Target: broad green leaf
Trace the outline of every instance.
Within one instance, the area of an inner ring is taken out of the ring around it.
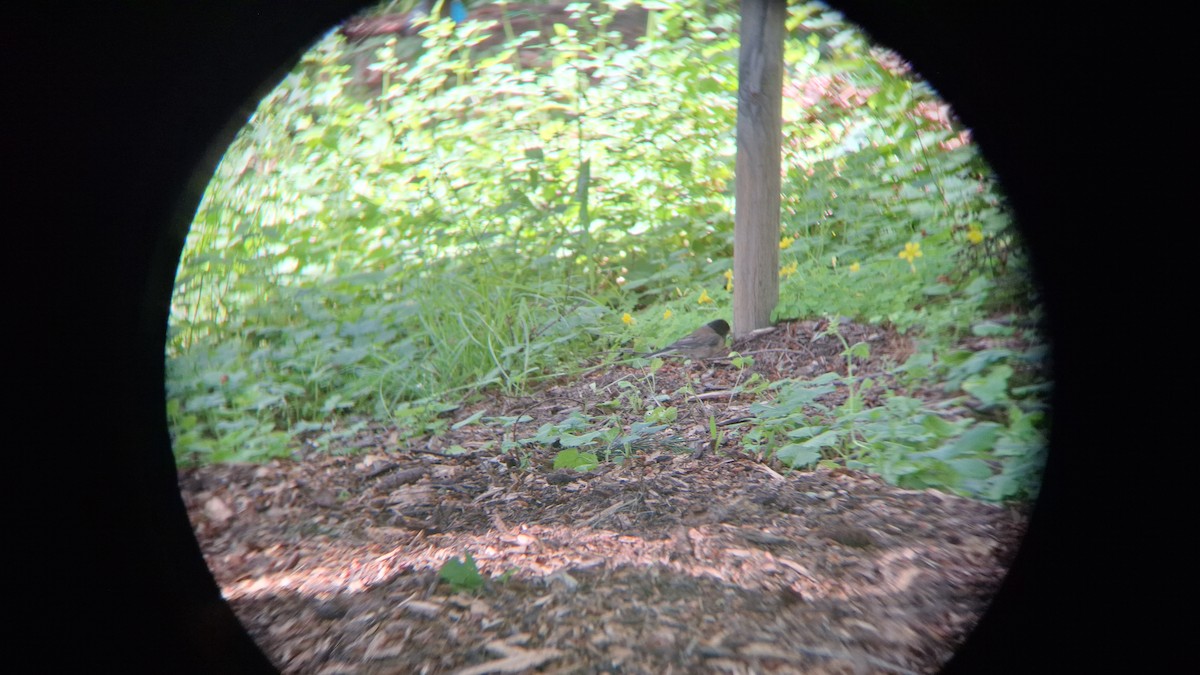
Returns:
[[[440,578],[450,584],[455,591],[467,590],[475,590],[483,586],[484,580],[480,574],[473,558],[470,553],[466,553],[464,561],[457,558],[451,558],[444,562],[439,572]]]
[[[989,478],[993,475],[993,471],[986,461],[978,459],[957,459],[948,461],[948,465],[965,478],[970,479],[982,480]]]
[[[969,393],[986,405],[992,405],[1002,403],[1008,399],[1007,389],[1009,379],[1013,373],[1013,369],[1007,365],[999,365],[994,367],[984,376],[972,376],[965,379],[961,385],[963,390]]]
[[[559,442],[563,447],[572,448],[587,445],[602,437],[607,433],[606,428],[578,435],[567,432],[562,432],[558,437]]]
[[[597,456],[593,453],[587,452],[581,452],[573,450],[563,450],[556,454],[553,465],[553,469],[571,468],[581,471],[588,471],[598,466],[599,461]]]
[[[474,423],[486,415],[486,410],[479,410],[468,417],[450,426],[452,430],[457,430],[463,427]]]
[[[780,448],[777,452],[778,459],[792,468],[809,465],[814,463],[821,459],[820,451],[802,444],[789,444]]]
[[[991,451],[994,447],[1001,428],[999,424],[985,422],[977,424],[961,436],[937,449],[914,454],[914,456],[930,457],[942,460],[950,460],[978,454]]]

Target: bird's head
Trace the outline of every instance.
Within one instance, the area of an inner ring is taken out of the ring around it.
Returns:
[[[718,319],[708,323],[707,326],[722,337],[727,336],[730,330],[729,324],[724,319]]]

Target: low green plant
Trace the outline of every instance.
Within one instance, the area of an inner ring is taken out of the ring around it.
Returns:
[[[427,400],[421,401],[400,403],[393,408],[390,419],[402,438],[420,437],[427,435],[439,436],[446,432],[450,425],[449,421],[441,415],[457,409],[458,405],[439,403]]]
[[[759,395],[771,389],[775,385],[759,373],[750,371],[755,362],[754,357],[733,351],[729,355],[731,365],[738,370],[737,378],[732,388],[731,395]]]
[[[709,449],[714,452],[721,447],[725,437],[724,431],[719,429],[716,420],[715,416],[710,415],[708,419],[709,441]]]
[[[476,563],[472,555],[468,551],[462,560],[456,557],[445,561],[439,571],[439,577],[451,586],[455,592],[475,592],[482,588],[485,582],[477,567]]]
[[[842,356],[846,359],[846,375],[844,379],[844,383],[848,390],[848,395],[843,406],[847,412],[852,414],[858,412],[862,405],[860,394],[862,388],[869,387],[873,383],[869,379],[861,381],[855,375],[855,359],[864,361],[870,357],[870,349],[868,343],[860,342],[850,345],[838,328],[841,321],[838,317],[827,317],[827,327],[823,334],[833,337],[839,341],[843,348]]]
[[[789,381],[780,384],[774,400],[752,403],[749,410],[756,418],[742,438],[742,445],[747,451],[760,457],[775,456],[790,467],[808,466],[822,458],[821,450],[838,440],[838,432],[826,433],[826,427],[818,423],[832,409],[818,399],[837,391],[833,383],[840,379],[836,373],[828,373],[806,381]]]
[[[946,372],[942,378],[946,392],[961,394],[936,406],[912,397],[892,393],[884,397],[884,405],[865,409],[856,395],[855,377],[829,373],[808,381],[791,381],[781,387],[773,401],[752,404],[755,419],[741,440],[746,449],[761,456],[772,456],[792,468],[823,464],[845,466],[877,473],[890,482],[909,488],[937,487],[972,497],[995,500],[1033,497],[1038,491],[1040,472],[1045,460],[1045,413],[1041,398],[1049,385],[1040,379],[1044,375],[1043,350],[1036,348],[1022,354],[1006,349],[958,352],[933,367]],[[945,412],[945,408],[967,404],[993,413],[995,419]],[[849,391],[843,403],[834,407],[827,402],[840,386]],[[915,370],[910,363],[898,369]],[[924,378],[940,379],[931,373]]]
[[[599,459],[595,453],[587,452],[583,452],[573,449],[559,451],[555,457],[553,464],[554,469],[570,468],[579,471],[588,471],[596,468],[599,464]]]
[[[593,417],[576,411],[560,422],[542,424],[534,435],[517,441],[517,447],[541,446],[573,450],[578,454],[560,453],[556,456],[566,461],[590,464],[593,457],[598,461],[621,461],[640,448],[655,444],[671,444],[669,439],[656,439],[656,433],[668,428],[667,424],[645,421],[632,423],[627,431],[623,429],[622,416]]]

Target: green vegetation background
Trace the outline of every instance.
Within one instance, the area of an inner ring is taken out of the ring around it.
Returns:
[[[325,447],[371,420],[387,420],[412,437],[446,429],[438,414],[490,387],[515,395],[548,380],[580,373],[585,359],[631,344],[639,348],[729,314],[737,79],[737,6],[682,0],[651,4],[646,37],[630,48],[610,28],[611,14],[581,3],[578,25],[555,24],[549,34],[512,34],[500,48],[473,48],[502,25],[434,22],[413,39],[383,38],[351,45],[336,31],[322,38],[257,109],[226,153],[201,202],[180,263],[168,343],[168,414],[180,462],[256,461],[289,454],[300,434]],[[823,409],[814,399],[833,381],[759,383],[758,420],[742,438],[746,448],[799,467],[825,460],[865,468],[907,486],[936,486],[992,500],[1034,495],[1044,450],[1045,349],[967,351],[952,346],[966,334],[1008,336],[1039,312],[1007,211],[984,162],[944,105],[895,55],[877,48],[820,3],[791,6],[786,47],[781,298],[775,317],[843,316],[894,327],[919,338],[919,353],[896,369],[914,387],[932,382],[989,413],[953,420],[898,392],[880,409],[863,409],[854,398],[836,410]],[[663,429],[670,412],[657,408],[640,428],[619,433],[606,420],[579,419],[503,447],[505,451],[554,442],[592,460]],[[865,355],[866,345],[845,345],[848,364]],[[480,416],[470,423],[505,425],[513,421]],[[372,85],[353,66],[365,57]]]

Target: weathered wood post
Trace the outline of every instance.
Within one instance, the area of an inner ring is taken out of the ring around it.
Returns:
[[[738,108],[736,133],[734,274],[733,311],[735,338],[769,325],[770,315],[778,301],[779,242],[780,238],[783,40],[785,31],[786,3],[782,0],[742,0],[739,63]]]

